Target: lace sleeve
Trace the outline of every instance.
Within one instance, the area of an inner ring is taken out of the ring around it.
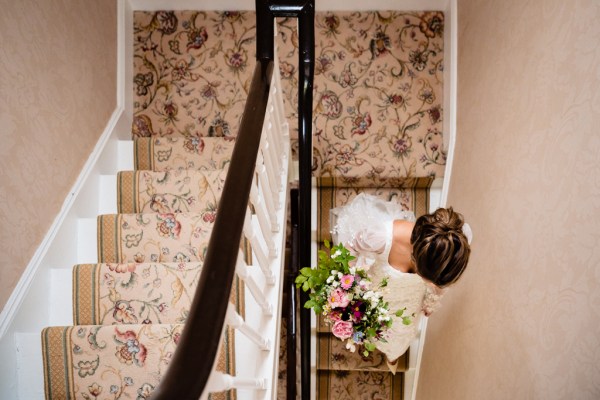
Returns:
[[[447,290],[438,288],[428,283],[427,286],[423,302],[423,306],[422,309],[425,316],[428,316],[439,309],[441,305],[441,299]]]

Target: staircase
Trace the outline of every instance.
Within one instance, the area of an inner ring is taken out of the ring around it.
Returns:
[[[227,149],[214,158],[200,150],[199,143],[205,142],[204,138],[172,137],[168,140],[141,138],[134,141],[136,170],[122,171],[117,174],[117,214],[100,215],[97,220],[98,264],[77,264],[73,270],[73,319],[75,326],[47,328],[41,333],[47,398],[94,398],[107,391],[116,397],[146,397],[154,390],[168,365],[181,335],[201,272],[204,256],[217,211],[217,206],[228,169],[213,167],[218,164],[226,167],[231,157],[231,142],[221,138],[205,138],[211,148],[220,147]],[[217,371],[235,375],[234,331],[226,328],[217,364]],[[237,279],[230,299],[238,315],[244,315],[244,289]],[[184,169],[176,165],[180,158],[158,156],[166,152],[172,155],[185,150],[189,161],[184,165],[196,167]],[[236,397],[230,391],[210,396],[215,399]],[[249,247],[243,246],[246,259],[251,258]],[[153,166],[152,170],[138,169],[142,166]]]
[[[57,285],[50,289],[56,300],[41,320],[65,325],[42,330],[43,358],[26,349],[38,348],[39,334],[16,335],[18,398],[41,398],[40,390],[26,385],[37,372],[28,372],[30,365],[44,366],[46,398],[149,398],[164,374],[178,345],[200,275],[221,194],[228,171],[252,70],[250,66],[254,16],[249,12],[133,11],[126,6],[120,10],[130,35],[124,40],[134,47],[131,100],[110,123],[97,158],[101,176],[79,198],[77,204],[97,203],[100,216],[87,215],[73,222],[76,227],[57,233],[59,243],[79,242],[77,249],[47,255],[46,265],[55,266],[46,273]],[[329,209],[346,203],[362,191],[398,202],[418,216],[443,203],[438,186],[446,168],[445,111],[443,15],[438,12],[335,12],[316,13],[316,48],[313,169],[314,247],[329,236]],[[277,142],[275,131],[266,132],[244,232],[239,248],[240,260],[230,297],[229,326],[223,332],[215,367],[222,381],[211,380],[211,399],[272,398],[277,381],[277,361],[257,375],[251,361],[265,358],[262,348],[279,349],[279,316],[287,192],[287,163],[299,145],[292,129],[291,143]],[[315,364],[313,386],[318,399],[412,398],[422,341],[417,341],[399,362],[398,373],[391,374],[377,351],[367,358],[349,354],[318,320],[313,321]],[[285,120],[297,120],[297,30],[292,19],[279,19],[279,63],[274,94],[266,126],[277,127],[284,136],[288,129]],[[73,325],[69,326],[66,309],[72,309]],[[244,323],[257,317],[267,325]],[[192,51],[204,55],[193,59],[186,56]],[[220,48],[213,41],[235,44]],[[71,274],[64,267],[69,263],[75,265]],[[273,197],[268,195],[272,185],[277,186]],[[282,386],[276,393],[284,399]]]

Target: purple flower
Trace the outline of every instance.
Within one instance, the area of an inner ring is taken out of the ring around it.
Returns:
[[[352,306],[351,308],[353,316],[354,316],[355,320],[360,321],[366,310],[366,307],[363,302],[359,301],[356,301]]]

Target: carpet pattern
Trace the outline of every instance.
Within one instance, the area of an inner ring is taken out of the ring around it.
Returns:
[[[172,170],[159,172],[149,171],[120,171],[117,179],[119,196],[117,205],[119,213],[159,213],[164,214],[168,213],[197,212],[208,218],[216,214],[216,209],[227,174],[227,169],[209,170],[203,171],[187,170]]]
[[[313,171],[316,177],[331,177],[351,181],[365,177],[385,182],[389,179],[408,177],[443,176],[446,159],[443,140],[444,13],[437,11],[402,12],[395,11],[323,12],[315,14],[315,50]],[[236,136],[255,61],[255,16],[253,12],[188,11],[135,11],[134,16],[134,110],[133,133],[138,137],[182,135],[232,138]],[[297,117],[297,83],[298,36],[295,19],[278,19],[278,54],[287,117],[292,128],[292,149],[297,148],[295,132]]]
[[[121,398],[148,399],[151,393],[168,367],[183,328],[183,324],[133,324],[131,325],[83,325],[79,326],[46,328],[42,333],[42,340],[46,396],[50,399],[74,399]],[[230,371],[234,363],[233,342],[233,331],[227,330],[218,354],[217,369],[221,371]],[[232,393],[219,393],[213,395],[213,399],[232,399]]]
[[[213,170],[226,168],[230,162],[235,141],[212,137],[189,137],[172,135],[165,137],[140,137],[134,138],[134,165],[136,170],[164,171],[173,170]]]
[[[73,317],[75,325],[96,325],[170,323],[184,323],[187,318],[191,304],[200,275],[202,263],[197,262],[187,263],[147,263],[107,264],[86,264],[76,265],[73,270]],[[236,276],[229,301],[236,306],[237,313],[244,315],[244,290]]]
[[[98,259],[100,263],[114,263],[173,262],[178,263],[203,261],[205,256],[216,215],[216,210],[209,213],[168,213],[118,214],[102,215],[98,217]]]

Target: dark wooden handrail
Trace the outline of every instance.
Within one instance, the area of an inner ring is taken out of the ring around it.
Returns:
[[[216,218],[209,243],[200,278],[187,320],[177,347],[168,370],[150,399],[154,400],[183,399],[197,400],[203,392],[211,372],[220,342],[234,276],[238,252],[258,153],[273,71],[273,60],[257,60],[251,86],[221,197]]]

